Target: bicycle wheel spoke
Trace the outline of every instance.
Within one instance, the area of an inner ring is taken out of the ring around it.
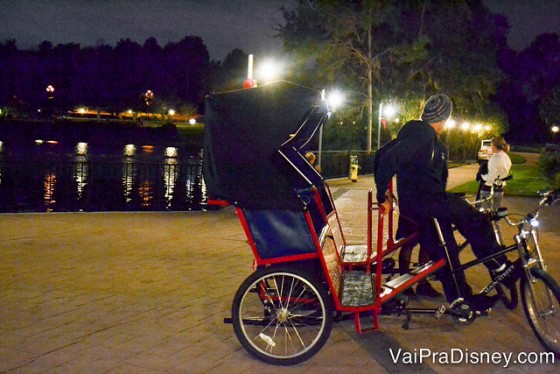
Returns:
[[[532,328],[540,342],[549,350],[558,355],[560,354],[560,316],[558,313],[560,298],[560,288],[547,272],[541,269],[533,268],[529,279],[523,279],[522,286],[522,301],[526,315]]]
[[[330,302],[325,290],[318,287],[313,278],[303,272],[291,270],[281,271],[271,268],[266,268],[258,271],[241,285],[236,295],[232,309],[234,330],[241,343],[250,353],[267,362],[284,364],[301,362],[312,356],[324,345],[332,327],[332,314],[330,310]],[[255,287],[258,291],[254,292]]]

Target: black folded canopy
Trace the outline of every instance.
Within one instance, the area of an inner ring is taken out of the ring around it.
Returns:
[[[294,190],[294,186],[286,174],[286,166],[276,150],[287,141],[322,103],[320,91],[285,82],[277,82],[272,84],[250,89],[210,95],[206,101],[203,173],[209,197],[226,200],[238,206],[251,209],[278,209],[301,210],[303,205]]]

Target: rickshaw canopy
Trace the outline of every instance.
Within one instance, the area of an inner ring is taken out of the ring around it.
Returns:
[[[203,172],[208,194],[213,198],[225,200],[240,207],[252,209],[278,209],[301,210],[304,206],[294,189],[293,177],[287,169],[286,162],[279,156],[278,150],[285,142],[297,140],[293,136],[297,133],[303,138],[301,142],[314,134],[326,115],[326,108],[323,103],[320,91],[282,81],[255,88],[209,95],[206,100],[206,122],[203,157]]]

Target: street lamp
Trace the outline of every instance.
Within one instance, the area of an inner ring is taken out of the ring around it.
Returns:
[[[259,64],[257,72],[259,80],[261,80],[266,83],[270,82],[279,78],[282,74],[283,68],[283,64],[270,58],[263,61]]]
[[[330,113],[334,113],[345,101],[345,96],[341,91],[337,90],[330,91],[328,95],[324,89],[321,92],[321,99],[324,100],[327,104],[328,109]],[[323,130],[324,126],[322,124],[319,131],[318,148],[317,163],[316,167],[318,171],[321,171],[322,163],[322,150],[323,134]]]
[[[335,90],[329,93],[326,99],[328,106],[328,107],[331,112],[335,112],[344,102],[345,98],[344,94],[341,91]]]
[[[551,129],[553,136],[553,143],[555,143],[556,135],[560,130],[559,126],[555,125],[556,126],[552,126]]]
[[[387,119],[391,119],[397,112],[397,107],[394,105],[390,103],[384,106],[382,101],[379,106],[378,129],[377,147],[378,151],[380,148],[380,144],[381,140],[380,137],[381,125],[383,121],[384,120],[385,120],[385,124]],[[368,147],[368,152],[370,149],[370,147]],[[368,141],[370,141],[369,138]]]
[[[456,124],[456,121],[450,118],[450,119],[447,120],[445,124],[445,128],[450,130],[451,129],[455,128]]]
[[[49,100],[52,100],[54,97],[54,93],[55,89],[52,85],[48,85],[46,88],[47,95]]]
[[[475,124],[472,129],[475,134],[476,132],[479,137],[480,134],[481,129],[482,131],[483,126],[480,124]]]
[[[257,86],[257,82],[253,77],[253,54],[249,54],[248,57],[247,79],[244,80],[242,85],[243,89],[247,89],[256,87]]]
[[[146,110],[147,112],[150,106],[153,102],[155,98],[155,96],[154,92],[148,89],[142,96],[145,104],[146,106]]]
[[[466,157],[467,146],[467,142],[465,138],[461,143],[462,143],[462,161],[465,161]],[[468,132],[471,126],[468,122],[463,122],[460,127],[463,132],[466,133]]]

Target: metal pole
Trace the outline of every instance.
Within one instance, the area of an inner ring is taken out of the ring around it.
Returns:
[[[248,66],[247,75],[247,79],[251,79],[254,77],[252,76],[253,70],[253,54],[249,54],[248,59]]]
[[[378,126],[377,141],[377,150],[381,149],[380,148],[380,132],[382,119],[382,115],[383,103],[381,102],[379,106]]]
[[[322,171],[322,147],[323,129],[323,125],[321,125],[319,135],[319,140],[318,159],[318,163],[317,167],[319,172],[321,173]]]
[[[372,146],[372,138],[373,116],[373,81],[372,46],[372,29],[371,25],[373,16],[372,15],[372,9],[370,6],[369,10],[367,34],[368,42],[368,59],[367,70],[368,88],[367,101],[368,99],[367,108],[368,112],[367,141],[367,150],[368,154],[371,154]]]
[[[367,150],[368,154],[370,154],[372,150],[372,138],[373,116],[373,108],[372,89],[371,84],[368,88],[367,107],[367,114],[368,118],[367,129]]]

